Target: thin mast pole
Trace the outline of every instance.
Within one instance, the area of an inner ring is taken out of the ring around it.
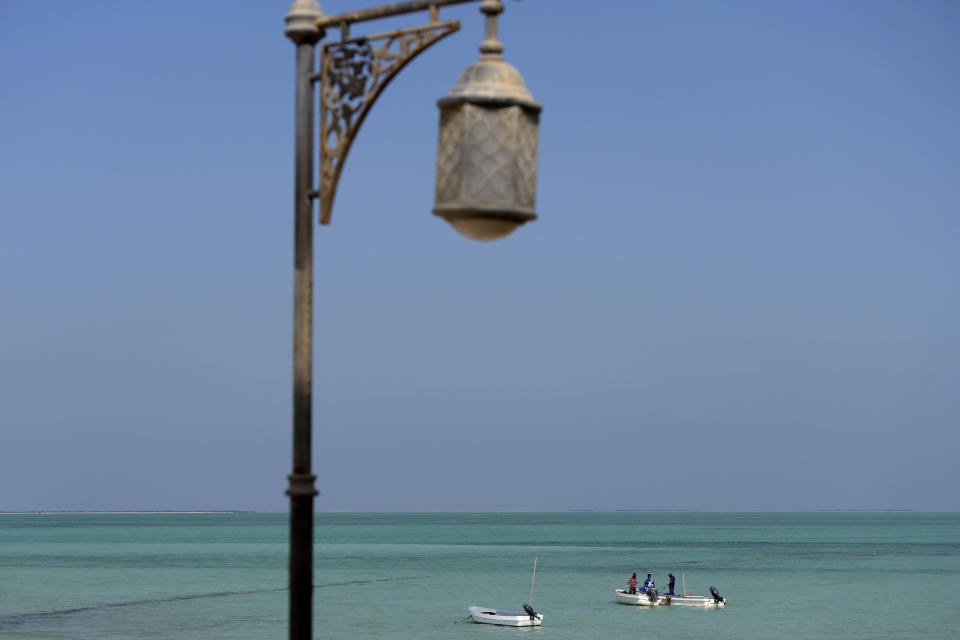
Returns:
[[[531,589],[529,603],[532,608],[532,600],[534,588],[536,569],[537,562],[537,558],[535,555],[535,560],[534,564],[532,581],[531,584]]]

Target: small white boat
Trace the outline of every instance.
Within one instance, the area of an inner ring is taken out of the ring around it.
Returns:
[[[689,606],[705,608],[724,608],[726,599],[720,595],[716,588],[717,587],[710,586],[711,596],[692,595],[687,592],[683,595],[659,595],[660,604],[674,606]]]
[[[519,627],[525,627],[540,626],[543,618],[543,614],[537,613],[532,614],[512,612],[490,608],[477,606],[470,606],[468,609],[474,621],[480,623]]]
[[[660,605],[662,601],[656,594],[638,591],[637,593],[631,593],[627,590],[621,589],[615,589],[615,596],[618,603],[628,604],[644,606],[650,606],[654,607]]]
[[[711,597],[694,595],[688,596],[676,595],[672,596],[668,595],[661,595],[659,598],[660,604],[672,606],[689,606],[705,608],[725,608],[725,598],[718,601]]]
[[[537,612],[532,608],[533,594],[536,572],[537,558],[535,557],[529,602],[522,605],[524,613],[514,612],[479,606],[469,606],[468,609],[473,620],[478,623],[517,627],[527,627],[542,626],[543,614]]]

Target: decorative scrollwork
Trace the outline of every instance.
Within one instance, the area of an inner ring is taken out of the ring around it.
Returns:
[[[412,59],[436,41],[459,29],[459,22],[452,21],[411,28],[365,37],[342,40],[325,45],[322,49],[320,112],[321,123],[320,142],[320,224],[329,223],[338,180],[347,154],[359,128],[374,102],[392,78]]]

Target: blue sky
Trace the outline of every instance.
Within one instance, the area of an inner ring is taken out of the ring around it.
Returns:
[[[499,31],[506,55],[542,104],[537,220],[497,243],[471,243],[431,214],[439,99],[477,54],[484,27],[476,3],[443,10],[464,27],[410,64],[379,99],[346,161],[330,226],[316,229],[314,461],[322,510],[639,508],[766,509],[867,508],[958,509],[960,384],[960,8],[955,2],[575,2],[564,0],[507,0]],[[287,2],[55,3],[7,0],[0,13],[0,509],[285,509],[290,458],[294,46],[282,35]],[[426,21],[415,16],[365,26],[368,33]],[[368,6],[366,2],[327,1],[328,15]]]

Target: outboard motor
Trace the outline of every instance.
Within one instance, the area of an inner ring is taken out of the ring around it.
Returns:
[[[721,597],[716,587],[710,585],[709,590],[714,599],[714,603],[725,603],[725,598]]]
[[[651,586],[646,592],[651,603],[652,602],[656,602],[658,598],[658,592],[656,588]]]
[[[529,620],[535,620],[538,614],[532,608],[529,604],[525,603],[522,605],[525,612],[529,615]]]

